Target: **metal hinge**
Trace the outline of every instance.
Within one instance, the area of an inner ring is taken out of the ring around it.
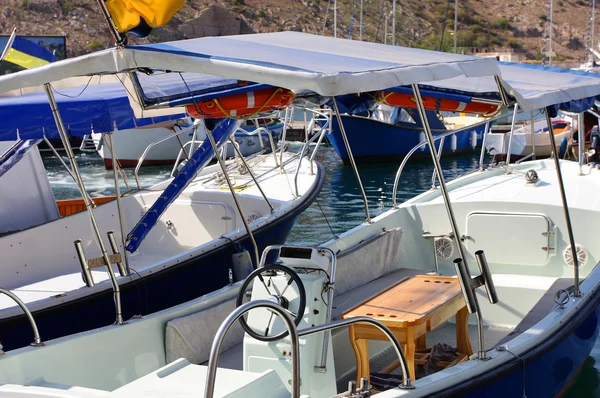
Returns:
[[[551,251],[556,249],[553,247],[548,246],[540,248],[544,251]]]
[[[549,231],[545,232],[542,232],[542,236],[548,237],[547,236],[555,235],[555,231]]]

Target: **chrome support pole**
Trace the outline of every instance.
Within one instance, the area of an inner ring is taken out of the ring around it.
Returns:
[[[416,99],[420,117],[422,121],[434,166],[437,173],[441,191],[446,209],[459,252],[460,256],[466,264],[466,258],[462,244],[458,227],[453,211],[443,174],[442,168],[438,160],[433,137],[430,126],[427,119],[422,97],[419,88],[417,84],[413,84],[412,87]]]
[[[403,382],[398,387],[402,389],[412,389],[416,388],[412,384],[407,364],[407,361],[400,344],[393,333],[382,323],[372,318],[365,316],[359,316],[355,317],[331,322],[327,324],[315,326],[304,329],[298,331],[298,336],[301,337],[328,330],[332,330],[358,323],[365,323],[370,324],[376,327],[387,336],[395,350],[399,360]]]
[[[31,313],[27,308],[24,302],[20,298],[10,291],[5,289],[0,288],[0,293],[5,294],[17,303],[19,307],[23,310],[29,321],[33,330],[34,337],[34,341],[29,346],[43,346],[45,345],[41,340],[37,326],[35,321]],[[0,344],[0,355],[5,354]]]
[[[518,104],[515,104],[513,114],[510,133],[509,134],[509,139],[506,158],[506,174],[510,174],[511,170],[510,169],[510,163],[512,148],[512,142],[516,121],[516,117],[518,110]],[[532,139],[534,138],[533,136]]]
[[[261,148],[261,150],[264,150],[264,144],[262,140],[262,136],[260,128],[260,125],[257,119],[254,119],[254,123],[259,139],[259,144]]]
[[[297,165],[294,177],[294,183],[296,195],[296,197],[299,197],[298,178],[299,172],[304,155],[306,151],[310,144],[311,143],[317,138],[316,134],[308,140],[303,146],[300,152],[299,153],[298,165]],[[321,132],[319,136],[319,142],[320,140],[325,132]],[[312,165],[312,161],[311,159],[311,163]],[[312,167],[311,170],[312,172]]]
[[[304,120],[305,138],[305,142],[308,141],[308,133],[309,129],[308,128],[307,113],[306,109],[304,109],[303,114]]]
[[[535,129],[534,124],[535,122],[534,117],[534,113],[532,110],[530,113],[530,118],[531,128],[530,126],[532,141],[532,159],[534,160],[536,159],[535,150]]]
[[[583,170],[582,172],[584,154],[585,136],[584,117],[583,113],[579,113],[578,116],[578,152],[579,174],[580,176],[583,175]]]
[[[44,86],[61,140],[70,161],[72,170],[76,178],[77,184],[83,199],[90,218],[90,222],[103,258],[107,266],[110,279],[113,287],[116,312],[116,324],[123,324],[120,295],[120,288],[112,269],[110,260],[103,242],[102,237],[93,210],[93,206],[86,193],[84,184],[76,162],[74,154],[67,137],[65,128],[60,115],[56,101],[52,92],[52,86],[47,82]]]
[[[283,130],[280,142],[280,164],[283,172],[283,154],[284,150],[288,124],[288,119],[292,117],[293,115],[293,108],[288,106],[285,110],[284,117],[284,121]]]
[[[484,130],[482,141],[482,145],[479,162],[479,170],[482,171],[484,170],[483,164],[484,160],[485,152],[485,148],[486,139],[490,129],[490,123],[486,123]]]
[[[107,133],[110,144],[112,159],[113,176],[115,185],[115,194],[116,198],[119,222],[119,226],[121,235],[121,243],[123,248],[124,260],[125,265],[123,267],[123,263],[118,264],[119,270],[122,277],[127,276],[130,272],[128,258],[128,253],[125,249],[126,246],[125,241],[125,237],[123,217],[122,204],[118,179],[117,167],[118,167],[114,149],[113,133]],[[110,230],[108,237],[114,255],[119,252],[118,246],[114,237],[114,233]]]
[[[108,23],[109,29],[115,40],[115,44],[119,47],[124,47],[126,44],[126,37],[121,35],[112,18],[112,17],[107,8],[104,0],[96,0],[101,10],[103,15]]]
[[[551,119],[549,113],[550,109],[548,106],[545,111],[549,137],[554,153],[553,157],[557,175],[557,179],[561,196],[568,237],[572,253],[574,272],[574,291],[573,293],[575,297],[580,297],[581,295],[579,284],[579,264],[577,256],[577,252],[573,234],[573,232],[563,180],[558,157],[556,150],[555,138]]]
[[[455,269],[457,274],[469,313],[476,315],[477,322],[478,342],[478,351],[477,358],[480,360],[487,360],[486,353],[484,349],[484,344],[483,321],[480,309],[474,288],[471,281],[471,276],[467,266],[462,259],[458,258],[454,260]]]
[[[113,231],[109,231],[107,234],[111,248],[113,252],[113,254],[118,254],[119,250]],[[117,264],[119,271],[120,275],[123,277],[128,276],[128,271],[123,262],[118,262]]]
[[[367,197],[354,159],[352,153],[344,127],[342,121],[338,106],[336,97],[334,95],[333,99],[333,103],[340,130],[350,161],[358,182],[361,193],[363,198],[366,216],[366,222],[371,224],[371,220],[370,216]]]
[[[443,150],[444,138],[446,137],[442,137],[439,144],[437,156],[438,162],[440,161],[442,152]],[[432,174],[432,184],[431,188],[433,191],[436,187],[436,173],[435,168]]]
[[[506,106],[510,105],[510,101],[509,99],[498,75],[495,75],[494,77],[496,84],[498,88],[498,91],[500,95],[502,103]]]
[[[274,209],[259,183],[251,170],[250,166],[247,164],[243,156],[239,150],[235,142],[231,137],[230,141],[238,157],[244,166],[247,170],[266,202],[267,203],[271,213],[275,210]]]
[[[266,308],[278,314],[284,323],[289,333],[291,345],[291,357],[292,366],[291,389],[291,398],[300,398],[300,366],[298,332],[291,316],[280,306],[270,301],[264,300],[254,300],[246,303],[236,308],[223,322],[219,328],[214,338],[209,357],[204,396],[206,398],[213,398],[217,373],[219,355],[224,338],[227,333],[236,321],[249,311],[255,308]]]
[[[207,129],[206,133],[218,161],[222,170],[228,186],[232,195],[237,208],[239,212],[240,216],[254,248],[256,264],[258,266],[260,260],[259,256],[258,247],[252,232],[242,208],[240,203],[239,203],[235,189],[232,185],[227,170],[226,165],[222,157],[218,155],[218,149],[215,142],[211,131]]]
[[[94,283],[92,275],[88,265],[86,257],[80,239],[74,240],[74,244],[76,251],[80,264],[82,270],[83,276],[84,281],[87,287],[93,287]]]
[[[328,286],[328,297],[326,319],[325,324],[329,324],[331,320],[333,304],[333,299],[335,287],[336,259],[335,253],[330,248],[319,248],[316,250],[329,254],[331,263],[330,276]],[[321,360],[320,365],[315,367],[316,372],[324,373],[327,372],[327,354],[330,335],[331,331],[329,330],[325,330],[323,338],[323,342]]]

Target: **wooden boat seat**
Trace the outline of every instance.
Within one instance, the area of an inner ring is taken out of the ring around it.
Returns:
[[[467,330],[468,313],[458,279],[453,277],[426,275],[417,275],[399,281],[391,287],[345,312],[342,316],[346,320],[360,315],[376,319],[386,325],[402,345],[412,379],[415,379],[415,350],[426,348],[426,333],[430,332],[445,323],[450,318],[456,315],[456,336],[457,350],[468,357],[472,352]],[[349,328],[349,337],[357,358],[357,381],[362,377],[370,377],[368,340],[389,340],[386,336],[374,326],[366,324],[351,324]]]
[[[412,277],[416,275],[423,275],[428,272],[420,270],[401,268],[384,275],[365,284],[359,285],[353,289],[339,295],[335,294],[333,303],[332,320],[340,319],[341,314],[372,297],[378,295],[379,293],[388,289],[406,277]]]

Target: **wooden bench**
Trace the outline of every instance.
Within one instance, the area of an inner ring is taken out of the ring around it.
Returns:
[[[390,329],[402,346],[406,357],[411,379],[415,380],[415,352],[426,348],[426,334],[444,323],[453,316],[456,316],[456,337],[457,351],[471,356],[472,350],[468,334],[468,313],[458,279],[453,277],[418,275],[411,278],[405,278],[384,291],[349,310],[342,315],[343,320],[358,316],[368,316],[380,321]],[[370,378],[368,340],[387,340],[386,336],[377,328],[368,324],[354,324],[349,327],[349,337],[357,358],[357,382],[362,377]]]

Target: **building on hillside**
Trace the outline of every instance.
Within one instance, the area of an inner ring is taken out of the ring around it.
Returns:
[[[465,53],[469,55],[473,55],[487,57],[495,57],[497,60],[505,62],[522,62],[526,61],[526,56],[522,53],[517,53],[511,48],[477,48],[473,47],[467,49]]]

